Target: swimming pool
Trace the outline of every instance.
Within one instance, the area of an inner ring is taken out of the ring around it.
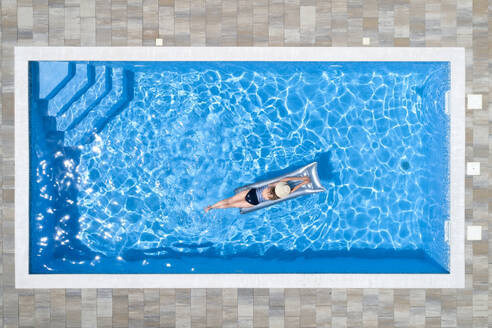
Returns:
[[[451,61],[336,61],[332,60],[290,61],[227,60],[213,61],[93,61],[29,61],[30,188],[29,193],[29,275],[81,274],[162,274],[166,275],[245,274],[450,274],[450,138],[451,124],[448,101],[451,84]],[[236,187],[290,171],[317,160],[320,178],[328,192],[302,197],[246,215],[239,215],[238,209],[216,210],[205,214],[202,207],[231,196]]]

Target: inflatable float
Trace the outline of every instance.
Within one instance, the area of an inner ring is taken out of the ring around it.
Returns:
[[[293,193],[289,194],[287,197],[271,201],[269,200],[262,202],[257,205],[247,208],[242,208],[239,213],[244,214],[260,209],[294,198],[301,196],[325,191],[326,189],[321,185],[317,171],[317,162],[314,162],[294,171],[275,178],[258,182],[240,187],[235,189],[235,193],[254,188],[259,188],[268,184],[279,182],[282,179],[288,177],[300,177],[307,176],[310,178],[311,182],[302,186]]]

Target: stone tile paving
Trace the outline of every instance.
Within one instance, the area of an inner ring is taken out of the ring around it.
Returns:
[[[491,251],[489,224],[492,201],[489,167],[492,152],[490,87],[492,26],[492,1],[450,0],[346,1],[304,0],[111,0],[2,0],[0,4],[1,18],[1,66],[0,77],[1,97],[0,106],[1,124],[0,163],[2,171],[0,242],[2,253],[0,260],[0,326],[12,327],[259,327],[492,327],[492,299],[489,276],[492,265],[489,255]],[[371,46],[458,46],[466,48],[466,93],[482,93],[484,104],[483,110],[466,110],[466,160],[482,162],[481,176],[466,177],[466,224],[481,225],[484,232],[482,241],[466,242],[466,288],[453,290],[423,289],[191,289],[97,289],[18,290],[14,288],[14,92],[13,49],[14,45],[62,46],[155,46],[155,38],[162,38],[165,46],[361,46],[363,37],[369,37]]]

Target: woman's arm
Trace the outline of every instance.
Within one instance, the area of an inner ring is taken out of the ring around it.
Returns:
[[[281,181],[287,182],[288,181],[299,181],[301,180],[308,181],[306,180],[310,178],[306,176],[307,177],[287,177],[280,180]]]
[[[282,179],[276,182],[272,183],[267,186],[271,187],[275,187],[278,182],[282,182],[293,181],[303,180],[303,177],[285,177],[287,178],[282,178]]]
[[[292,193],[293,193],[297,190],[302,186],[309,183],[309,181],[303,181],[303,182],[295,186],[291,192]]]
[[[308,176],[304,176],[302,177],[287,177],[280,180],[279,182],[296,181],[305,181],[301,184],[299,185],[305,184],[310,182],[310,178]],[[275,182],[268,185],[270,187],[275,187],[278,182]]]

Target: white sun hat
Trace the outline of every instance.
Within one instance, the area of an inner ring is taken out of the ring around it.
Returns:
[[[280,182],[276,184],[275,189],[275,193],[279,198],[283,198],[287,197],[290,193],[291,189],[289,185],[285,182]]]

